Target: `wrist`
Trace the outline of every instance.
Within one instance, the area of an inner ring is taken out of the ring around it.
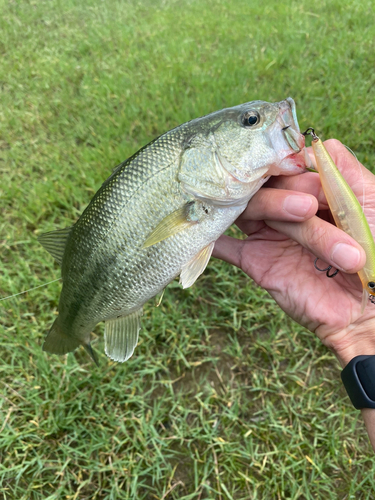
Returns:
[[[364,321],[361,325],[349,326],[343,331],[333,336],[326,342],[338,359],[343,369],[355,356],[366,355],[375,355],[375,318]]]

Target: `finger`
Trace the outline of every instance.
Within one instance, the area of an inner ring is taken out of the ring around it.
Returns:
[[[294,191],[313,195],[318,201],[319,209],[327,209],[328,207],[320,181],[319,175],[316,173],[308,172],[303,174],[289,177],[283,176],[271,177],[269,181],[265,184],[263,189],[268,187],[273,188]]]
[[[364,174],[369,172],[347,148],[339,141],[335,139],[330,139],[324,142],[324,145],[334,162],[353,190],[360,184],[361,189],[364,181]],[[312,147],[308,147],[307,151],[315,169],[317,169],[316,159]]]
[[[330,139],[324,142],[324,144],[333,160],[349,184],[353,188],[359,183],[361,188],[364,181],[371,180],[373,183],[373,174],[367,170],[349,150],[339,141],[335,139]]]
[[[347,273],[355,273],[364,267],[366,260],[366,256],[364,251],[358,243],[348,235],[333,225],[315,216],[312,218],[302,223],[297,223],[273,221],[265,221],[268,226],[278,231],[299,243],[320,259],[329,264]]]
[[[241,255],[244,243],[244,241],[224,235],[222,235],[215,243],[214,249],[212,255],[217,258],[223,260],[240,268],[241,266]]]
[[[306,172],[301,174],[293,176],[272,176],[264,185],[264,187],[270,187],[279,189],[283,189],[307,193],[315,195],[319,194],[320,187],[321,187],[318,173],[312,172]]]
[[[304,194],[299,192],[281,189],[263,188],[256,193],[250,201],[247,207],[238,220],[251,220],[255,221],[267,219],[273,220],[301,222],[310,218],[314,215],[318,209],[318,203],[315,197],[310,194]]]

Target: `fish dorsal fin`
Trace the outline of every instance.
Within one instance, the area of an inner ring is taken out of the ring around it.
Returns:
[[[182,268],[180,276],[180,283],[183,288],[187,288],[193,285],[197,279],[204,271],[208,263],[212,253],[214,246],[215,242],[212,242],[207,246],[202,249],[197,255],[186,264]]]
[[[124,316],[111,320],[107,320],[105,323],[105,351],[106,355],[115,361],[123,362],[131,357],[138,342],[138,334],[141,326],[140,319],[143,313],[142,308],[126,316]]]
[[[143,249],[149,247],[185,229],[198,222],[197,218],[194,219],[192,212],[193,206],[195,203],[194,201],[188,203],[165,217],[156,227],[147,238],[143,245]]]
[[[38,239],[39,243],[52,255],[57,262],[61,265],[68,237],[72,229],[73,226],[61,229],[45,233],[39,236]]]

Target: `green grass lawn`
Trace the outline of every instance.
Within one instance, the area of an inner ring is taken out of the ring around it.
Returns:
[[[135,499],[139,500],[368,499],[375,498],[375,461],[358,412],[352,407],[341,384],[338,361],[311,334],[287,318],[273,301],[238,270],[214,259],[194,287],[183,291],[176,281],[168,287],[159,308],[153,300],[146,307],[140,341],[133,357],[125,364],[112,363],[103,353],[103,325],[96,327],[93,344],[102,364],[97,368],[82,349],[61,358],[41,351],[42,339],[56,315],[61,282],[0,303],[0,498],[6,500],[94,500]],[[59,268],[36,240],[39,233],[71,225],[115,166],[159,134],[183,122],[221,108],[256,99],[278,101],[290,95],[296,100],[301,129],[313,125],[322,138],[336,137],[352,148],[369,169],[375,167],[375,3],[367,0],[309,2],[237,0],[68,0],[20,1],[0,0],[0,296],[5,296],[59,278]]]

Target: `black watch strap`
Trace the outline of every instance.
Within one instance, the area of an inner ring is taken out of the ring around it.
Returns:
[[[341,373],[341,378],[352,403],[356,409],[369,408],[375,408],[375,355],[360,355],[351,360]]]

